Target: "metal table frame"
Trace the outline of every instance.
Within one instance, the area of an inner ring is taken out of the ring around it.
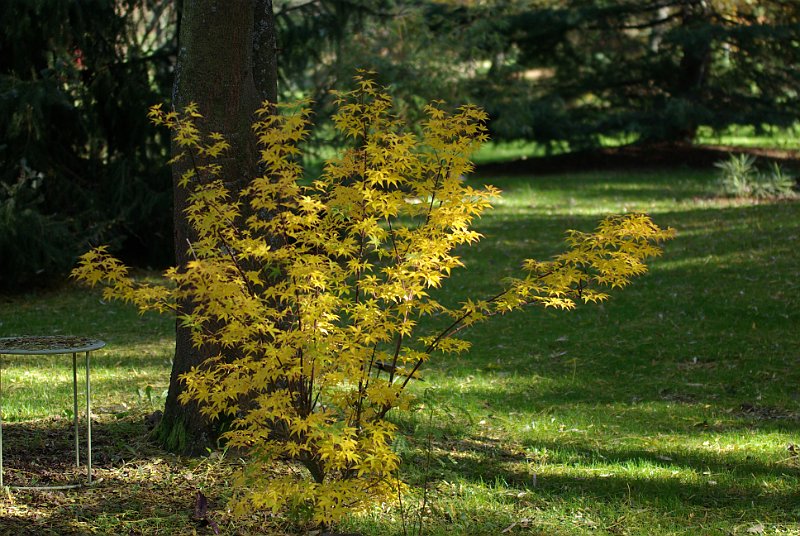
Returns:
[[[73,369],[73,414],[75,453],[76,466],[80,469],[80,450],[79,439],[77,357],[79,353],[85,353],[85,390],[86,406],[87,450],[86,457],[87,475],[86,484],[92,484],[92,469],[91,400],[90,371],[90,353],[105,346],[105,342],[100,340],[81,337],[51,336],[37,336],[35,337],[12,337],[0,338],[0,489],[4,488],[3,473],[2,414],[2,373],[3,355],[38,355],[71,354]],[[81,483],[53,486],[7,486],[16,489],[68,489],[80,487]]]

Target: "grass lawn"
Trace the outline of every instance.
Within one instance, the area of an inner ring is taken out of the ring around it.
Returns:
[[[774,128],[765,126],[764,130],[759,132],[752,126],[733,125],[717,133],[708,127],[700,126],[693,142],[700,146],[704,145],[749,148],[773,149],[789,151],[797,151],[800,147],[800,123],[787,128]],[[483,145],[473,158],[476,163],[483,164],[524,158],[525,159],[569,152],[571,146],[566,142],[556,143],[549,148],[537,142],[521,141],[510,141],[508,142],[490,142]],[[616,147],[637,142],[636,137],[605,137],[599,138],[599,146],[604,147]]]
[[[712,199],[713,177],[709,171],[595,173],[539,177],[492,177],[490,182],[506,191],[502,200],[478,225],[486,239],[463,255],[467,270],[456,273],[443,291],[445,300],[490,296],[502,276],[514,274],[523,258],[545,258],[559,251],[564,229],[590,230],[605,213],[647,210],[660,225],[677,228],[678,236],[652,264],[651,272],[604,303],[567,313],[533,309],[490,321],[472,332],[473,352],[458,359],[434,359],[418,387],[419,408],[392,417],[406,434],[396,442],[404,460],[402,478],[412,486],[401,505],[387,504],[351,518],[338,529],[370,535],[405,534],[444,534],[639,535],[666,534],[703,535],[800,534],[800,203],[783,201],[765,203]],[[71,492],[7,492],[0,501],[0,533],[29,534],[212,534],[212,528],[193,519],[197,490],[211,499],[209,517],[224,535],[291,532],[291,517],[259,514],[233,521],[225,513],[230,468],[240,462],[230,454],[192,460],[173,457],[147,444],[144,416],[163,404],[172,350],[172,320],[101,301],[98,292],[67,286],[60,290],[0,299],[0,336],[42,333],[90,335],[109,342],[93,359],[96,486]],[[2,372],[7,478],[28,478],[38,470],[68,469],[72,371],[66,356],[44,357],[5,357]],[[64,458],[43,455],[33,467],[25,458],[33,434],[47,445],[63,437]]]

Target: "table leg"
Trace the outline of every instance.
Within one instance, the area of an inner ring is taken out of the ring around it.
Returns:
[[[76,461],[76,467],[80,467],[79,444],[78,414],[77,377],[77,353],[72,353],[73,369],[73,417],[74,437]]]
[[[87,351],[85,355],[86,383],[86,405],[87,427],[87,455],[86,459],[87,465],[87,483],[91,485],[92,479],[92,440],[91,405],[90,396],[91,392],[90,385],[90,352]]]

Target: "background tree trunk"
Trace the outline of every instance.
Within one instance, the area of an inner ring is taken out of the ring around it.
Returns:
[[[221,132],[232,146],[223,162],[223,177],[232,191],[238,190],[258,173],[258,151],[250,129],[256,109],[265,98],[276,102],[277,92],[275,30],[271,0],[183,0],[179,40],[179,53],[173,92],[173,106],[179,110],[191,102],[198,103],[200,112],[204,117],[201,132]],[[189,330],[176,323],[176,346],[168,394],[162,419],[154,432],[155,438],[167,449],[188,454],[197,454],[215,446],[221,423],[208,421],[200,413],[196,404],[180,405],[178,396],[184,387],[178,377],[215,353],[217,349],[205,347],[193,348]],[[173,165],[174,214],[174,236],[177,266],[184,266],[191,257],[188,245],[195,236],[185,219],[184,211],[187,205],[187,191],[177,185],[188,163],[182,161]],[[181,303],[183,312],[191,311],[192,303]]]

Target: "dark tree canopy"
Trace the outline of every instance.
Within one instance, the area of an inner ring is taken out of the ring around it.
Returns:
[[[643,141],[691,140],[700,124],[720,130],[731,125],[788,126],[800,119],[800,72],[795,68],[800,57],[800,2],[777,0],[754,2],[739,0],[571,0],[567,2],[523,2],[507,0],[496,2],[479,16],[478,11],[462,9],[451,11],[450,23],[484,37],[481,53],[489,67],[473,80],[474,98],[485,105],[493,116],[492,127],[496,137],[547,142],[565,140],[579,144],[595,144],[601,136],[625,135]]]
[[[737,125],[789,127],[800,118],[800,3],[793,0],[576,0],[274,0],[277,53],[267,60],[255,49],[253,76],[258,79],[278,67],[281,98],[312,97],[319,122],[328,116],[329,89],[347,87],[356,68],[373,69],[392,90],[400,114],[413,121],[424,103],[439,97],[452,103],[470,101],[487,108],[494,140],[525,140],[574,148],[596,145],[606,138],[640,142],[690,140],[700,125],[720,130]],[[146,122],[146,110],[152,104],[171,101],[182,2],[167,0],[132,0],[65,2],[58,0],[7,0],[0,7],[0,289],[37,284],[66,271],[79,253],[98,243],[108,243],[128,263],[161,267],[172,261],[171,187],[168,166],[169,140]],[[320,128],[316,142],[335,145],[331,129]]]
[[[493,118],[490,124],[494,139],[538,141],[547,144],[567,142],[573,147],[596,145],[605,136],[645,142],[691,140],[700,124],[719,130],[735,125],[787,127],[800,119],[800,72],[794,67],[800,59],[800,3],[787,0],[566,0],[491,0],[483,3],[458,0],[409,1],[403,0],[314,0],[303,2],[276,1],[280,65],[284,94],[308,93],[324,106],[327,89],[347,83],[354,67],[374,68],[400,101],[401,112],[414,113],[416,105],[436,96],[454,102],[470,100],[486,108]]]
[[[111,241],[127,260],[141,264],[162,264],[171,258],[170,193],[166,163],[168,145],[147,122],[146,109],[162,98],[171,83],[171,67],[174,45],[175,13],[166,1],[129,0],[122,2],[64,2],[56,0],[11,0],[0,3],[0,202],[0,289],[41,282],[69,269],[77,256],[91,244]]]

